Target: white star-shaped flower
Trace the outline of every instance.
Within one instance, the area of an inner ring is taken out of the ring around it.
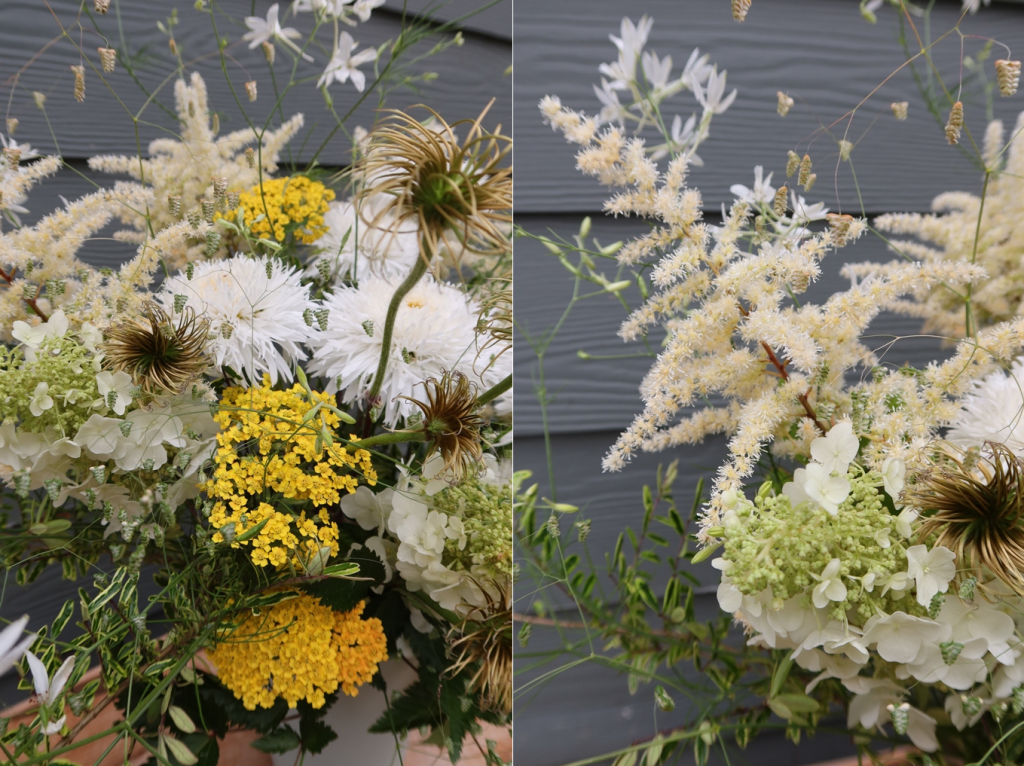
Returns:
[[[291,27],[282,28],[279,19],[279,3],[274,3],[268,10],[266,19],[254,16],[246,17],[245,23],[250,31],[243,35],[243,40],[249,41],[249,48],[253,49],[262,44],[276,39],[296,52],[308,61],[313,61],[312,57],[304,53],[292,40],[303,37],[299,31]]]
[[[851,489],[849,481],[845,478],[840,476],[831,476],[829,472],[819,464],[811,463],[804,469],[802,489],[810,499],[819,504],[825,511],[834,516],[838,513],[839,506],[849,495]]]
[[[36,417],[40,417],[43,412],[52,408],[54,403],[52,398],[48,394],[48,383],[44,382],[40,382],[34,389],[29,408],[32,414]]]
[[[365,85],[365,74],[358,69],[360,65],[375,60],[378,52],[372,48],[367,49],[353,55],[353,51],[358,45],[348,32],[341,32],[339,36],[332,56],[323,74],[318,81],[317,87],[327,86],[336,81],[343,84],[350,79],[358,91],[363,92]]]
[[[819,582],[813,590],[812,599],[814,606],[820,609],[828,606],[830,602],[841,602],[847,597],[847,589],[840,576],[841,561],[837,558],[833,558],[825,568],[820,576],[812,574],[810,575]]]

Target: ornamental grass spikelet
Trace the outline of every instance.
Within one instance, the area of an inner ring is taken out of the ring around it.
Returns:
[[[356,168],[368,181],[360,196],[367,198],[381,195],[392,198],[390,204],[382,207],[370,225],[379,228],[389,213],[396,231],[403,230],[410,218],[417,223],[421,239],[429,251],[422,255],[428,259],[438,252],[444,235],[453,232],[467,251],[480,254],[499,254],[509,250],[508,236],[503,229],[511,221],[512,193],[512,168],[505,161],[511,149],[511,139],[498,132],[486,133],[481,124],[487,109],[474,120],[463,120],[450,125],[429,107],[422,107],[430,113],[431,123],[423,124],[404,112],[394,111],[370,132],[364,157]],[[460,144],[453,130],[463,124],[470,126],[466,139]]]
[[[905,121],[908,117],[908,112],[909,102],[905,101],[900,102],[895,102],[891,103],[890,107],[895,118],[899,121]]]
[[[963,125],[963,105],[961,101],[957,101],[952,107],[945,128],[945,132],[947,140],[950,145],[954,145],[958,143]]]
[[[937,536],[933,547],[943,546],[955,552],[961,571],[968,570],[980,581],[987,570],[1018,593],[1024,593],[1024,461],[1003,444],[987,442],[982,450],[963,449],[947,443],[941,443],[928,468],[919,474],[915,483],[908,486],[903,495],[904,504],[922,511],[922,524],[918,532],[919,539],[924,540]]]
[[[482,455],[480,429],[486,424],[486,420],[478,414],[476,388],[464,373],[443,371],[440,381],[431,377],[425,383],[427,403],[405,396],[423,411],[423,431],[430,443],[427,458],[438,450],[444,460],[444,472],[449,473],[453,481],[458,481],[468,472],[482,465]]]
[[[115,372],[122,371],[131,375],[134,382],[146,391],[179,393],[205,369],[209,362],[205,353],[210,326],[208,319],[198,317],[191,307],[184,307],[176,322],[158,305],[149,302],[144,308],[142,315],[126,319],[111,325],[106,332],[106,341],[102,347],[105,354],[105,365]]]
[[[732,0],[731,4],[732,14],[735,21],[740,22],[744,21],[749,11],[751,4],[751,0]]]
[[[999,89],[1002,96],[1007,97],[1014,95],[1018,89],[1021,67],[1021,62],[1018,60],[1005,60],[1001,59],[996,61],[994,65],[996,70]]]

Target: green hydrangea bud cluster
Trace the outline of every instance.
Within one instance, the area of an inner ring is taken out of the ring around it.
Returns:
[[[732,563],[727,575],[743,594],[755,596],[770,586],[774,597],[782,601],[805,593],[806,607],[810,608],[810,593],[818,582],[815,577],[823,572],[831,560],[840,559],[840,577],[848,588],[846,600],[830,604],[832,618],[843,620],[852,609],[864,620],[881,610],[891,613],[897,600],[902,611],[917,613],[925,611],[903,595],[911,591],[890,591],[882,597],[882,585],[891,575],[908,570],[905,551],[894,528],[895,518],[883,504],[882,477],[876,472],[865,472],[853,465],[847,477],[851,485],[851,493],[834,517],[812,503],[802,503],[794,507],[788,497],[763,488],[753,502],[742,499],[727,517],[721,536],[724,540],[724,558]],[[880,543],[887,535],[891,545],[884,547]]]
[[[475,566],[480,567],[497,582],[512,582],[512,541],[508,531],[513,524],[512,491],[511,483],[492,485],[467,477],[460,485],[444,489],[432,498],[434,506],[437,510],[462,519],[468,541],[464,550],[458,550],[458,540],[446,540],[445,562],[453,570],[467,570]]]
[[[21,430],[40,433],[53,426],[61,435],[71,437],[92,413],[92,403],[99,397],[92,354],[69,335],[62,338],[50,338],[45,340],[32,361],[27,361],[21,348],[9,349],[0,345],[0,422],[17,422]],[[30,406],[35,391],[40,382],[48,385],[47,394],[54,403],[37,417],[31,413]]]

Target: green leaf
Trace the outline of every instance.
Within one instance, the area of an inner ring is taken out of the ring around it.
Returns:
[[[181,708],[175,705],[171,705],[168,712],[175,726],[182,732],[186,734],[190,734],[196,731],[195,725],[187,713]]]
[[[75,604],[75,600],[67,600],[64,604],[52,624],[50,635],[54,638],[58,636],[66,626],[74,612]]]
[[[353,554],[350,558],[360,566],[361,576],[359,580],[335,577],[301,584],[300,588],[309,595],[319,598],[322,605],[327,606],[336,611],[344,612],[353,609],[366,595],[372,586],[383,583],[385,575],[383,563],[373,552],[364,547]]]
[[[318,754],[331,742],[339,737],[337,733],[329,726],[322,721],[312,717],[304,716],[300,718],[300,736],[302,745],[305,750],[313,754]]]
[[[195,766],[198,762],[197,758],[188,747],[185,743],[165,734],[163,740],[170,754],[183,766]]]
[[[697,552],[693,557],[691,561],[694,565],[702,562],[709,558],[724,544],[720,542],[708,546]]]
[[[270,521],[271,517],[267,517],[254,526],[249,529],[244,533],[235,537],[235,542],[245,542],[256,537],[267,524]]]
[[[286,753],[296,749],[302,744],[299,736],[294,730],[287,726],[282,726],[254,741],[251,746],[265,753]]]
[[[820,706],[817,701],[805,694],[799,693],[779,694],[774,700],[780,701],[783,705],[794,713],[803,714],[807,714],[817,712]]]
[[[359,573],[360,569],[359,565],[354,562],[342,562],[344,563],[335,564],[327,567],[323,570],[322,574],[329,577],[350,577]]]
[[[792,651],[774,670],[771,683],[770,693],[769,697],[774,697],[778,696],[793,664]]]

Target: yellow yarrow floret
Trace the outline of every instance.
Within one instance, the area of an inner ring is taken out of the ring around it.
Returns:
[[[362,619],[365,601],[348,612],[336,612],[321,604],[316,597],[302,595],[265,609],[259,616],[248,614],[226,640],[209,652],[209,659],[216,665],[220,679],[249,710],[272,707],[279,696],[292,708],[303,698],[315,709],[325,705],[325,695],[340,689],[348,696],[357,696],[359,686],[370,681],[381,663],[388,659],[382,623],[376,618]]]
[[[368,450],[349,451],[338,443],[317,449],[316,429],[324,425],[333,430],[341,423],[336,415],[326,409],[305,425],[302,420],[317,401],[332,402],[332,395],[313,392],[312,402],[306,399],[304,389],[297,385],[285,391],[273,391],[268,375],[260,388],[230,388],[225,391],[215,419],[221,427],[213,476],[202,488],[215,502],[210,515],[214,543],[226,542],[224,528],[233,525],[232,547],[250,546],[252,561],[259,566],[283,566],[291,559],[307,559],[324,547],[330,547],[332,557],[338,553],[338,529],[325,508],[339,504],[342,494],[355,492],[361,475],[370,487],[377,481]],[[276,494],[288,500],[309,501],[317,510],[316,515],[280,509],[266,501]],[[265,523],[253,539],[241,541],[236,539],[261,523]]]
[[[239,205],[245,210],[245,221],[254,235],[283,242],[291,226],[297,242],[311,244],[325,234],[329,228],[324,224],[324,215],[329,209],[328,203],[336,197],[334,191],[325,187],[322,183],[300,176],[264,180],[261,193],[260,184],[239,195]]]

